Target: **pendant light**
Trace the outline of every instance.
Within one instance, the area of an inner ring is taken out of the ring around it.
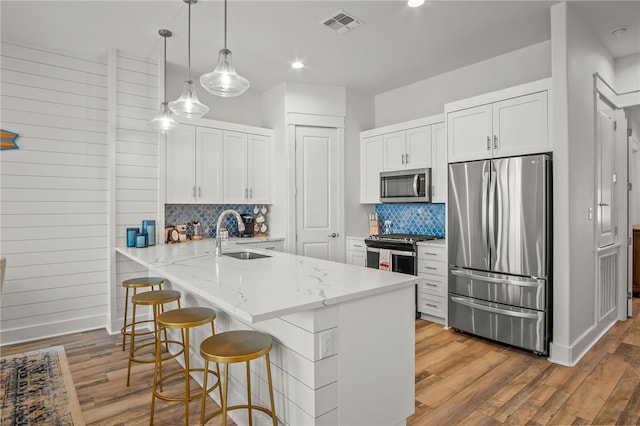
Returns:
[[[166,39],[172,36],[172,32],[165,29],[161,29],[157,32],[164,38],[164,75],[163,100],[160,106],[159,111],[157,116],[149,122],[150,127],[155,131],[163,134],[171,132],[176,129],[177,123],[173,118],[166,99]]]
[[[185,80],[183,90],[181,96],[176,100],[169,103],[169,107],[174,114],[180,117],[189,118],[199,118],[206,114],[209,110],[207,106],[199,102],[193,82],[191,79],[191,62],[190,58],[191,32],[191,5],[197,3],[197,0],[182,0],[188,4],[188,73],[187,80]]]
[[[227,0],[224,1],[224,48],[219,51],[218,62],[214,71],[202,75],[200,78],[201,85],[209,92],[215,95],[223,97],[233,97],[238,96],[245,92],[249,87],[250,83],[247,79],[237,74],[232,63],[232,53],[227,47]]]

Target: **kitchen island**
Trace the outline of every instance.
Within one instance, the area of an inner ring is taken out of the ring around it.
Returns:
[[[216,330],[255,329],[272,335],[275,341],[271,356],[277,415],[281,424],[300,425],[401,425],[414,410],[414,298],[416,277],[266,250],[243,249],[241,245],[225,244],[223,253],[246,251],[269,256],[250,260],[239,259],[226,255],[215,257],[215,240],[202,240],[185,243],[138,248],[118,248],[117,252],[147,268],[150,275],[164,276],[172,287],[182,292],[183,306],[211,306],[217,311]],[[254,399],[263,403],[268,400],[264,367],[257,362],[252,368],[252,393]],[[243,399],[245,378],[243,366],[231,370],[232,399]],[[199,342],[207,337],[205,328],[195,333],[193,353],[197,355]],[[240,424],[248,423],[239,412],[235,421]],[[261,424],[268,419],[258,416]]]

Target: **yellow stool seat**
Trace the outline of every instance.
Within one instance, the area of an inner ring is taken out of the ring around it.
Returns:
[[[131,301],[133,306],[131,329],[129,333],[130,337],[127,384],[128,387],[130,383],[131,366],[133,362],[140,363],[155,363],[156,356],[162,356],[158,352],[161,339],[156,323],[156,319],[164,308],[165,304],[176,302],[180,308],[180,292],[173,290],[154,290],[136,294],[131,297]],[[166,359],[172,358],[180,354],[184,349],[184,342],[174,341],[169,341],[165,332],[165,337],[163,341],[167,350]],[[152,306],[153,320],[136,321],[136,311],[138,306]],[[156,349],[156,353],[150,360],[137,355],[142,349],[153,345]],[[154,334],[155,341],[136,346],[135,338],[152,333]],[[153,331],[136,331],[136,325],[152,321],[154,325]],[[169,344],[174,344],[182,348],[178,354],[173,354],[169,353]]]
[[[157,277],[140,277],[123,281],[122,285],[126,290],[125,295],[125,299],[123,327],[121,329],[121,333],[123,337],[122,342],[122,349],[124,352],[125,348],[126,336],[130,335],[131,324],[127,322],[128,308],[130,301],[129,294],[129,290],[133,289],[133,295],[137,294],[137,289],[150,287],[153,291],[157,285],[160,290],[165,279]],[[153,331],[149,331],[147,334],[153,333]],[[148,320],[144,322],[152,322]]]
[[[272,337],[266,334],[250,330],[238,330],[221,333],[208,338],[201,343],[200,352],[205,361],[205,368],[207,370],[209,361],[224,364],[223,394],[221,397],[222,409],[205,419],[205,405],[206,397],[208,393],[206,376],[203,385],[203,394],[201,404],[201,418],[200,425],[204,424],[219,413],[222,413],[222,424],[226,426],[228,410],[249,409],[249,426],[253,424],[253,410],[259,410],[271,416],[274,426],[277,426],[269,354],[272,347]],[[265,357],[271,409],[252,404],[251,397],[250,361],[261,357]],[[240,405],[228,406],[228,363],[246,362],[247,390],[247,405]]]
[[[168,402],[185,402],[185,424],[189,426],[189,402],[202,397],[202,392],[191,393],[191,373],[196,372],[203,373],[205,383],[209,375],[213,375],[218,379],[215,384],[208,389],[209,392],[219,386],[219,370],[215,371],[209,370],[207,366],[203,368],[190,368],[190,362],[189,349],[190,329],[210,323],[211,327],[211,333],[215,336],[214,321],[217,315],[213,309],[198,307],[188,307],[167,311],[159,315],[156,320],[158,331],[169,329],[180,329],[182,333],[184,349],[184,370],[171,373],[162,377],[162,362],[167,359],[160,355],[160,341],[156,338],[156,353],[150,424],[153,425],[155,410],[155,399],[158,398]],[[185,385],[184,395],[178,396],[169,396],[163,392],[163,382],[167,381],[176,376],[183,376]]]

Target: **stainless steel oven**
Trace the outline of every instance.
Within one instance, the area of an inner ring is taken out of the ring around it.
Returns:
[[[365,243],[367,247],[366,256],[366,265],[368,268],[379,269],[380,261],[380,254],[381,250],[388,250],[391,258],[391,272],[403,273],[411,275],[417,275],[417,242],[438,239],[443,237],[427,235],[401,234],[382,234],[380,235],[373,235],[365,239]],[[416,302],[416,318],[420,318]],[[417,285],[416,287],[416,301],[417,299]]]

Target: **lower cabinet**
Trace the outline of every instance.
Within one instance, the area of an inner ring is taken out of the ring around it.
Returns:
[[[366,266],[366,246],[364,242],[364,238],[358,237],[346,237],[347,250],[346,263],[361,266]]]
[[[441,241],[438,242],[424,242],[418,244],[418,276],[422,279],[417,290],[417,301],[418,309],[422,318],[445,325],[447,321],[447,274],[446,245]]]
[[[267,250],[272,250],[282,252],[284,251],[284,240],[279,240],[273,241],[244,242],[239,242],[235,243],[238,248],[255,248]]]

